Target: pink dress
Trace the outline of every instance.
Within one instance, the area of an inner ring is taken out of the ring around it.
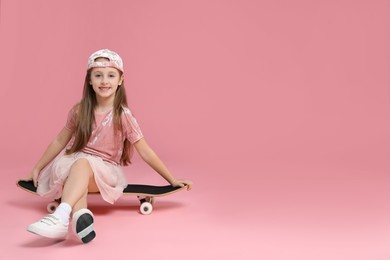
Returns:
[[[84,158],[88,160],[94,173],[94,177],[97,185],[104,200],[110,203],[114,203],[123,193],[123,189],[127,186],[127,181],[119,164],[122,153],[124,140],[128,139],[132,144],[143,138],[139,125],[128,108],[124,108],[122,116],[123,133],[119,132],[114,136],[113,117],[113,110],[101,114],[95,113],[95,122],[91,136],[87,145],[82,151],[67,155],[65,154],[65,150],[60,153],[41,173],[38,182],[37,193],[42,196],[57,199],[61,197],[64,183],[69,174],[71,166],[79,159]],[[74,133],[76,126],[76,114],[74,108],[69,113],[65,127]],[[66,147],[69,148],[73,142],[73,138]]]

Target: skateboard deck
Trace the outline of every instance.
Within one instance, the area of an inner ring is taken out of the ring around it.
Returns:
[[[128,195],[137,196],[141,204],[140,208],[140,212],[145,215],[150,214],[153,208],[154,197],[158,197],[168,195],[179,191],[187,187],[186,186],[182,187],[174,187],[170,185],[162,186],[145,185],[137,184],[129,184],[123,191],[123,195]],[[34,185],[32,180],[28,181],[20,180],[16,183],[18,187],[26,191],[37,195],[37,189]],[[49,212],[53,212],[60,202],[60,198],[48,204],[47,208]],[[95,192],[91,194],[96,194]]]

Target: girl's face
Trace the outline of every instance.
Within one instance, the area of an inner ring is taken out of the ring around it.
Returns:
[[[122,77],[117,69],[109,67],[105,67],[103,68],[93,68],[91,72],[90,78],[90,82],[98,100],[96,101],[103,100],[110,100],[110,99],[114,100],[115,96],[118,86],[122,84],[123,78],[123,74]],[[99,60],[100,58],[95,61],[106,61],[106,59]]]

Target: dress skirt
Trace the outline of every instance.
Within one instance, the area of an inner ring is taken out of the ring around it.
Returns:
[[[94,174],[95,181],[102,197],[106,201],[112,204],[123,194],[123,190],[127,185],[127,181],[120,166],[108,162],[101,159],[100,157],[81,152],[77,152],[69,155],[66,155],[63,150],[47,167],[43,169],[38,179],[38,184],[37,193],[42,196],[54,199],[58,199],[61,197],[64,183],[70,172],[72,165],[78,160],[84,158],[88,160]]]

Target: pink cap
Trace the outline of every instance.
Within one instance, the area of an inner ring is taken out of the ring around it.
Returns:
[[[88,70],[92,68],[101,67],[113,67],[123,72],[124,72],[123,66],[123,62],[120,56],[116,53],[110,50],[106,49],[102,49],[95,52],[90,56],[88,60],[88,64],[87,68]],[[98,58],[105,58],[109,60],[110,61],[98,62],[94,61]]]

